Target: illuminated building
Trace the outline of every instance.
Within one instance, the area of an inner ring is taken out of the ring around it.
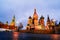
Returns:
[[[32,23],[32,18],[33,17],[29,16],[28,23],[30,26]]]
[[[44,29],[45,28],[44,21],[44,17],[42,15],[39,20],[39,25],[41,25],[41,28]]]
[[[29,30],[33,27],[31,27],[32,23],[32,18],[33,17],[29,16],[27,26],[28,31]]]
[[[39,24],[44,26],[44,17],[42,15],[39,20]]]
[[[15,26],[15,15],[14,15],[10,25],[13,26]]]
[[[34,9],[34,13],[32,18],[31,15],[28,20],[27,26],[26,29],[29,30],[38,30],[42,29],[43,30],[45,26],[44,23],[44,17],[42,15],[41,18],[40,18],[38,23],[38,15],[36,11],[36,9]],[[39,24],[40,24],[40,25],[39,26]]]
[[[36,26],[38,25],[38,16],[35,8],[34,10],[33,19],[35,27]]]
[[[36,11],[36,9],[34,9],[34,13],[32,18],[30,15],[29,17],[26,29],[31,30],[31,29],[34,30],[43,30],[48,29],[52,29],[52,25],[55,25],[55,23],[52,19],[51,21],[48,14],[46,25],[45,27],[44,17],[42,15],[38,21],[38,15]]]
[[[50,22],[49,14],[47,18],[47,23],[46,28],[47,26],[50,30],[51,24],[51,20]]]
[[[29,17],[27,27],[26,29],[30,30],[34,28],[34,24],[33,21],[34,21],[30,15]]]
[[[29,30],[30,30],[30,28],[29,24],[27,24],[26,29]]]
[[[15,15],[14,15],[11,22],[9,26],[9,29],[13,29],[14,30],[18,28],[15,26]]]
[[[51,19],[51,26],[55,26],[55,20],[53,19]]]
[[[6,21],[6,27],[4,27],[9,29],[8,22],[9,21]]]
[[[9,26],[8,22],[7,20],[5,24],[1,22],[0,23],[0,28],[10,29],[14,31],[17,30],[17,26],[15,26],[15,16],[13,16],[13,18]]]
[[[54,29],[55,25],[55,20],[53,19],[51,19],[51,29]]]

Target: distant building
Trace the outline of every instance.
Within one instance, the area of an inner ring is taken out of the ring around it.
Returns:
[[[9,29],[16,30],[17,30],[17,26],[15,24],[15,15],[14,15],[11,22],[9,26]]]
[[[14,15],[12,20],[10,24],[11,26],[15,26],[15,15]]]
[[[0,24],[1,27],[0,28],[10,29],[13,30],[17,30],[17,26],[15,24],[15,15],[14,15],[12,20],[10,24],[9,25],[7,20],[6,23],[7,24],[1,23]]]
[[[8,21],[6,21],[6,25],[8,25]]]

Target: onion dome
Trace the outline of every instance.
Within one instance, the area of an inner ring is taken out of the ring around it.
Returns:
[[[38,16],[36,12],[36,9],[34,9],[33,19],[38,19]]]
[[[50,22],[50,19],[48,14],[47,21],[48,22]]]
[[[41,15],[40,19],[44,19],[43,15],[42,17]]]
[[[32,19],[31,15],[30,17],[29,15],[29,19]]]

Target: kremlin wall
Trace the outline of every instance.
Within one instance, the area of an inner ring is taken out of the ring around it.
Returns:
[[[13,30],[17,30],[17,26],[15,26],[15,17],[14,15],[10,24],[8,24],[8,20],[5,24],[1,22],[0,23],[0,28],[9,29]]]

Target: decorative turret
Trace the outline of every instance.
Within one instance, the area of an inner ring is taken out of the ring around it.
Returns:
[[[47,21],[48,22],[50,22],[50,19],[48,14]]]
[[[47,21],[47,25],[50,25],[51,22],[50,21],[49,15],[48,14]]]
[[[15,26],[15,15],[14,15],[10,25],[13,26]]]
[[[39,25],[41,25],[41,29],[43,29],[44,31],[45,27],[44,22],[44,17],[42,15],[39,20]]]
[[[34,10],[33,19],[37,19],[38,21],[38,16],[35,8]]]
[[[38,24],[38,16],[36,10],[37,9],[34,9],[33,20],[34,25],[37,26]]]
[[[51,26],[50,28],[51,25],[51,22],[48,14],[47,21],[47,25],[45,25],[49,27],[50,30]]]
[[[44,25],[44,17],[42,15],[39,20],[39,24],[42,25]]]
[[[42,17],[41,15],[40,19],[44,19],[43,15]]]
[[[30,15],[28,19],[28,24],[31,25],[32,23],[32,17]]]
[[[55,20],[53,19],[51,19],[51,26],[55,26]]]

